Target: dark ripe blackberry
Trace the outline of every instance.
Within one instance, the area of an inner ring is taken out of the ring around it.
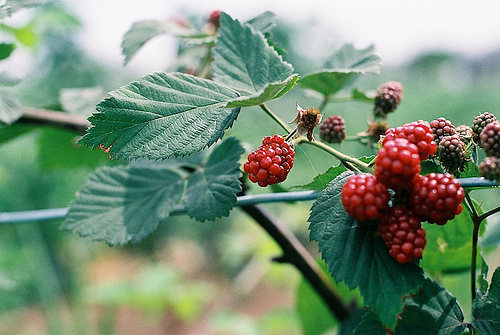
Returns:
[[[448,120],[443,117],[441,117],[436,120],[431,121],[430,126],[432,131],[434,135],[434,140],[435,140],[438,145],[439,143],[443,137],[456,134],[456,129],[454,125]]]
[[[479,166],[480,170],[480,174],[487,179],[496,181],[498,184],[500,181],[500,158],[494,157],[486,157],[481,163]]]
[[[401,83],[394,81],[390,81],[385,83],[381,84],[377,91],[375,98],[374,104],[375,104],[373,112],[376,117],[385,117],[389,113],[393,112],[398,106],[402,99],[403,95],[403,88]]]
[[[461,139],[459,134],[452,135],[443,137],[439,143],[437,153],[438,158],[445,171],[457,175],[461,171],[463,171],[468,160],[466,146],[464,142]]]
[[[485,126],[480,135],[481,144],[487,156],[492,156],[500,158],[500,121],[493,121]]]
[[[495,116],[492,113],[486,112],[483,113],[475,117],[472,124],[473,138],[476,143],[480,144],[480,142],[479,138],[482,131],[486,125],[492,122],[497,120]]]
[[[346,131],[344,119],[339,115],[334,115],[326,118],[321,124],[319,128],[320,134],[320,139],[326,142],[331,143],[341,143],[345,139],[346,135]]]

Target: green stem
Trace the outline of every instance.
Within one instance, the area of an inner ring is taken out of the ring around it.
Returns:
[[[318,141],[313,141],[311,142],[304,138],[302,138],[299,143],[307,143],[316,147],[330,154],[344,163],[345,162],[350,163],[363,172],[374,174],[374,169],[370,167],[369,164],[363,162],[351,156],[346,155],[339,151],[322,142]]]
[[[287,133],[291,133],[292,131],[292,129],[282,120],[276,115],[263,103],[264,104],[259,105],[266,113],[267,114],[284,129]]]
[[[320,112],[323,111],[324,107],[325,109],[328,103],[329,103],[329,99],[328,97],[324,97],[321,104],[320,104],[319,108]]]

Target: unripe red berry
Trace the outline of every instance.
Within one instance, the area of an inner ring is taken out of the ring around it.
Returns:
[[[436,120],[431,121],[430,126],[432,131],[434,135],[434,139],[436,143],[439,143],[443,137],[451,135],[453,135],[456,133],[456,129],[454,125],[448,120],[443,117],[441,117]]]
[[[395,138],[405,138],[411,143],[415,144],[418,148],[420,159],[422,161],[427,159],[436,152],[437,146],[436,142],[434,140],[434,136],[429,124],[425,121],[421,120],[406,124],[396,128],[391,128],[387,130],[385,134],[384,143]]]
[[[487,156],[492,156],[500,158],[500,121],[494,121],[487,124],[481,132],[480,137],[481,144]]]

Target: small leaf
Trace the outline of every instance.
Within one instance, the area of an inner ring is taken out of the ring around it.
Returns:
[[[351,93],[352,97],[353,100],[358,101],[373,103],[374,99],[374,97],[370,96],[365,92],[362,91],[358,89],[353,89]]]
[[[142,158],[158,160],[176,156],[185,156],[201,150],[219,140],[237,117],[240,108],[227,109],[222,107],[228,102],[238,97],[238,93],[215,82],[180,73],[156,73],[144,77],[110,93],[111,97],[100,102],[96,107],[99,113],[93,114],[89,119],[93,126],[89,129],[87,134],[79,141],[83,144],[95,148],[101,147],[110,148],[111,158],[121,158],[127,161]]]
[[[458,335],[462,334],[466,327],[462,310],[456,299],[447,291],[435,282],[429,279],[425,279],[424,284],[421,290],[411,298],[406,299],[406,303],[405,312],[400,316],[402,317],[397,326],[396,333],[422,335],[435,334]]]
[[[221,17],[219,35],[216,42],[216,46],[213,50],[214,61],[212,65],[214,80],[225,84],[235,89],[253,94],[265,90],[268,85],[273,84],[282,83],[292,76],[293,72],[293,67],[289,64],[285,62],[267,42],[262,33],[253,29],[250,25],[241,23],[237,20],[233,20],[228,14],[222,12]]]
[[[374,234],[376,227],[371,223],[360,223],[349,217],[345,211],[341,202],[341,190],[343,185],[352,172],[346,171],[341,174],[322,191],[312,207],[309,219],[310,225],[310,239],[318,242],[320,251],[332,275],[337,282],[343,281],[351,290],[358,287],[365,303],[378,315],[385,326],[392,329],[396,326],[397,316],[403,309],[403,297],[415,292],[419,289],[423,281],[423,271],[414,263],[400,264],[390,257],[387,250],[380,237]]]
[[[8,58],[14,50],[15,48],[15,44],[11,43],[0,43],[0,60],[2,60]]]
[[[7,89],[0,89],[0,123],[10,124],[20,118],[22,114],[21,104],[17,97],[13,93]]]
[[[111,245],[124,244],[130,241],[135,243],[140,241],[152,232],[162,220],[168,217],[174,205],[178,203],[184,190],[184,181],[181,175],[174,171],[163,168],[158,165],[137,165],[128,166],[106,167],[99,169],[89,177],[79,191],[77,197],[70,206],[63,228],[77,233],[82,236],[89,236],[94,240],[104,240]]]
[[[236,138],[230,137],[215,148],[209,156],[206,165],[193,173],[190,177],[187,186],[185,198],[186,202],[186,208],[188,215],[199,221],[212,220],[218,217],[224,216],[228,216],[230,211],[237,200],[236,194],[241,191],[241,185],[239,179],[241,175],[238,162],[244,150]]]
[[[257,31],[264,33],[268,32],[273,29],[276,25],[276,16],[273,12],[267,11],[253,18],[246,22],[249,24]]]
[[[14,36],[18,41],[28,47],[32,47],[36,44],[37,40],[37,36],[34,32],[34,28],[32,24],[27,24],[26,26],[19,28],[15,28],[2,23],[0,26],[1,29],[8,32]]]
[[[132,58],[136,53],[146,42],[159,35],[169,33],[179,36],[192,33],[190,29],[179,26],[172,23],[155,20],[147,20],[134,23],[130,29],[124,35],[121,47],[122,47],[122,52],[125,57],[125,65],[129,63]]]
[[[373,54],[374,47],[361,50],[357,50],[350,44],[346,44],[326,63],[324,69],[318,71],[305,76],[299,80],[299,85],[306,88],[319,92],[326,98],[340,91],[345,87],[360,74],[375,73],[379,73],[380,69],[380,58]]]
[[[500,334],[500,267],[497,267],[493,275],[489,290],[487,295],[483,295],[478,291],[473,303],[473,315],[475,319],[472,323],[472,326],[483,334]]]

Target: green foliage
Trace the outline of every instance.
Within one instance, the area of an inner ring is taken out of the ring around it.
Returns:
[[[380,69],[380,58],[373,53],[374,47],[369,47],[362,50],[357,50],[350,44],[346,44],[326,63],[324,69],[318,71],[307,75],[303,77],[299,80],[299,86],[319,92],[326,99],[331,96],[340,91],[360,74],[373,73],[379,73]],[[354,92],[355,96],[362,97],[355,90]]]
[[[284,61],[268,43],[262,33],[253,29],[249,24],[242,24],[238,20],[234,20],[228,15],[222,12],[219,35],[213,53],[214,61],[212,65],[214,80],[225,84],[235,89],[247,93],[244,97],[240,98],[239,105],[233,102],[232,105],[249,106],[262,103],[269,100],[280,97],[292,88],[297,80],[297,76],[293,74],[293,67]]]
[[[11,43],[0,43],[0,60],[2,60],[8,58],[15,49],[15,44]]]
[[[21,9],[26,8],[34,7],[44,5],[53,1],[51,0],[6,0],[0,6],[0,19],[5,18],[11,16],[15,12]]]
[[[423,283],[423,271],[414,263],[400,264],[390,257],[385,246],[379,236],[374,236],[374,225],[370,223],[359,223],[348,216],[343,207],[340,194],[343,184],[353,172],[343,172],[323,190],[312,207],[309,219],[310,225],[310,239],[318,242],[320,251],[334,279],[338,282],[342,281],[351,289],[358,287],[365,304],[370,306],[388,328],[395,328],[397,320],[397,315],[402,312],[404,306],[402,298],[416,292]]]
[[[237,200],[235,195],[241,191],[241,187],[239,179],[241,175],[238,162],[244,150],[236,138],[231,137],[215,148],[208,158],[206,164],[197,169],[191,176],[187,184],[185,198],[187,211],[188,215],[200,221],[213,220],[218,217],[230,215],[228,214]]]
[[[484,295],[480,292],[478,292],[473,302],[473,315],[475,319],[472,323],[472,326],[483,334],[496,334],[500,333],[500,267],[495,270],[493,275],[488,294]]]
[[[0,88],[0,123],[10,124],[15,121],[22,115],[21,106],[19,99],[14,95],[12,91],[7,88]]]
[[[231,126],[239,112],[239,108],[223,108],[226,103],[238,97],[238,93],[215,82],[180,73],[169,74],[163,73],[156,73],[142,78],[110,93],[111,97],[100,102],[96,107],[99,113],[93,114],[89,119],[93,125],[79,142],[97,149],[101,146],[110,149],[111,158],[121,158],[127,161],[140,158],[159,160],[175,156],[183,156],[191,154],[211,145],[223,136],[225,130]]]

